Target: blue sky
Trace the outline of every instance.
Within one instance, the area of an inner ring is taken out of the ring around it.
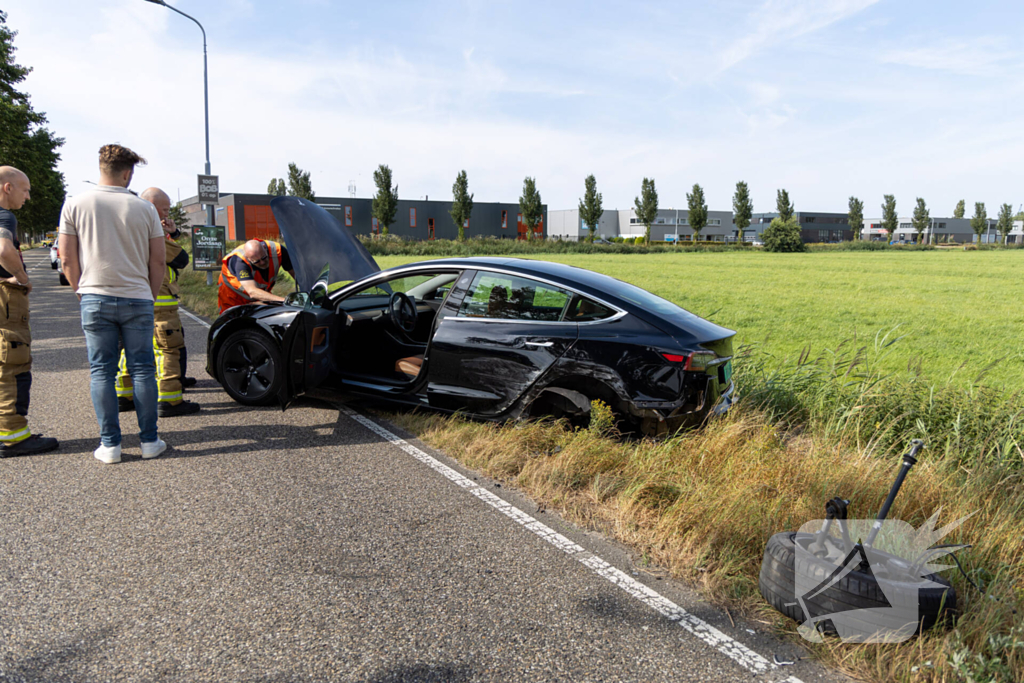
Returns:
[[[868,216],[878,213],[883,193],[895,193],[902,214],[923,196],[936,216],[949,214],[958,199],[986,202],[992,216],[1001,202],[1024,203],[1022,183],[1024,88],[1024,2],[781,0],[653,3],[553,2],[357,3],[309,0],[287,2],[174,0],[173,4],[203,21],[210,40],[211,162],[226,191],[263,192],[271,176],[282,176],[289,160],[310,171],[319,196],[341,196],[353,180],[361,197],[373,194],[372,172],[380,162],[390,164],[402,198],[449,198],[456,173],[465,168],[478,201],[516,201],[526,175],[534,176],[549,209],[575,207],[587,174],[594,173],[608,209],[630,207],[644,177],[655,177],[662,206],[685,207],[685,194],[695,182],[704,186],[711,209],[728,209],[737,179],[749,182],[757,210],[773,210],[776,188],[787,187],[798,210],[845,211],[849,194],[864,199]],[[195,24],[145,0],[7,0],[8,24],[18,31],[18,60],[35,68],[25,86],[56,132],[67,139],[62,166],[73,194],[95,177],[96,149],[112,140],[131,146],[150,160],[135,182],[190,196],[203,163],[201,38]]]

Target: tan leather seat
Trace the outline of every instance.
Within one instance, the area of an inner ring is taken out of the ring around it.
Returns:
[[[412,378],[417,377],[422,367],[424,356],[418,355],[399,359],[396,363],[395,368],[396,372],[404,374]]]

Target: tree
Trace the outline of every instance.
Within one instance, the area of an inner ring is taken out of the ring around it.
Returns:
[[[542,200],[541,196],[536,187],[535,178],[525,177],[522,194],[519,200],[519,205],[523,220],[526,223],[528,232],[527,238],[531,240],[535,238],[535,230],[543,216]]]
[[[288,170],[288,194],[294,196],[306,199],[312,201],[316,198],[312,187],[310,176],[310,172],[301,170],[295,163],[289,163]]]
[[[917,235],[915,240],[919,245],[922,241],[923,231],[929,227],[930,223],[930,216],[924,198],[917,198],[915,207],[912,218],[912,225]]]
[[[392,187],[392,171],[387,165],[381,164],[374,172],[373,177],[378,190],[372,201],[371,213],[381,227],[381,235],[389,235],[389,226],[394,223],[398,207],[398,190],[397,185]]]
[[[272,178],[268,186],[267,193],[274,196],[285,196],[287,193],[287,188],[284,180],[280,178],[276,179]]]
[[[589,230],[588,241],[593,242],[596,229],[601,218],[604,212],[602,205],[602,194],[597,192],[596,179],[594,175],[589,175],[585,180],[585,191],[584,198],[579,201],[579,212],[582,223]]]
[[[635,198],[635,210],[637,215],[637,219],[645,226],[645,243],[649,245],[650,241],[651,226],[657,217],[658,209],[658,197],[654,179],[649,179],[645,177],[642,182],[641,196]]]
[[[785,220],[778,218],[773,219],[768,228],[763,231],[762,236],[765,250],[771,252],[806,252],[806,247],[801,237],[799,224],[794,217]]]
[[[191,227],[191,223],[188,218],[180,202],[178,202],[171,207],[169,213],[169,217],[172,221],[178,230],[183,231],[187,233]]]
[[[12,165],[27,174],[31,183],[31,198],[18,213],[20,231],[31,240],[31,236],[38,236],[58,226],[61,207],[65,198],[65,184],[63,174],[56,170],[60,157],[58,150],[64,143],[64,139],[56,136],[45,126],[47,119],[44,113],[35,111],[30,104],[29,96],[15,88],[33,69],[15,63],[13,41],[17,34],[6,26],[7,14],[0,9],[0,165]]]
[[[738,230],[737,244],[744,241],[744,231],[750,225],[753,209],[752,201],[749,195],[749,189],[746,182],[740,180],[736,185],[736,189],[733,200],[734,222]]]
[[[1007,237],[1013,228],[1013,218],[1012,205],[1008,204],[1002,204],[998,217],[997,228],[1002,237],[1002,243],[1005,245],[1007,241]]]
[[[861,239],[864,221],[863,212],[863,201],[852,195],[849,199],[848,221],[853,233],[853,239],[857,240]]]
[[[794,213],[794,207],[790,200],[788,193],[785,189],[777,190],[777,210],[780,220],[781,218],[784,222],[792,218]]]
[[[898,218],[896,208],[896,201],[894,195],[884,195],[884,202],[881,206],[882,210],[882,227],[889,233],[889,242],[892,242],[894,232],[898,226]]]
[[[703,190],[699,184],[694,184],[691,193],[687,193],[688,211],[688,221],[693,231],[695,240],[699,238],[699,232],[707,225],[708,213]]]
[[[459,242],[465,240],[465,224],[469,221],[473,207],[473,194],[468,194],[468,180],[466,171],[462,170],[457,176],[452,188],[453,194],[453,200],[450,214],[454,223],[457,226]]]
[[[972,229],[978,237],[978,244],[980,245],[982,241],[982,237],[988,226],[987,212],[984,202],[975,202],[975,215],[971,218],[970,223]]]
[[[955,209],[953,213],[953,217],[957,219],[963,219],[965,214],[965,200],[961,199],[957,204]]]

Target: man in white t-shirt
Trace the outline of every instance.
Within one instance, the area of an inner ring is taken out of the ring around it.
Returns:
[[[91,396],[100,427],[101,445],[94,452],[95,457],[107,464],[121,461],[121,435],[115,386],[120,348],[124,349],[128,371],[134,383],[134,398],[139,426],[143,458],[155,458],[167,448],[157,434],[157,390],[152,339],[154,324],[154,302],[163,280],[165,265],[164,233],[154,205],[127,191],[136,165],[146,161],[128,148],[113,144],[100,148],[100,180],[96,188],[68,199],[62,208],[59,232],[59,249],[63,272],[80,298],[82,323],[86,338],[91,371]]]

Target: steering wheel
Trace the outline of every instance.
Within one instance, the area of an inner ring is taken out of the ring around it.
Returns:
[[[417,310],[415,305],[409,296],[402,292],[395,291],[391,294],[388,305],[390,318],[393,325],[406,334],[411,334],[415,329],[417,322]]]

